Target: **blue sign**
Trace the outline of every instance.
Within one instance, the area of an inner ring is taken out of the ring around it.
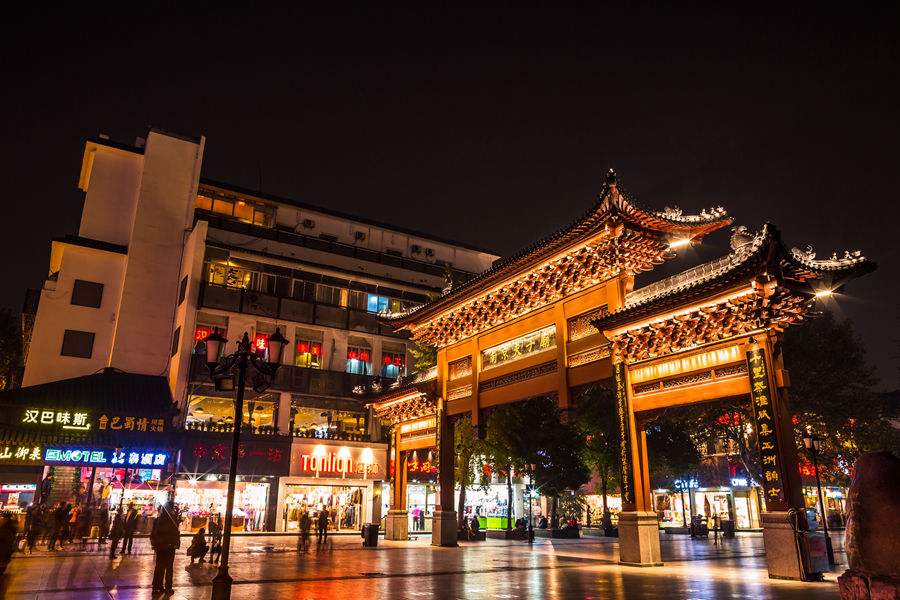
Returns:
[[[168,464],[169,457],[168,453],[156,450],[138,449],[124,449],[120,452],[110,449],[80,448],[55,448],[51,447],[45,449],[44,460],[48,463],[64,463],[97,466],[126,467],[163,468]]]

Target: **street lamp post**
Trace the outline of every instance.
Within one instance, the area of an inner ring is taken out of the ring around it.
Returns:
[[[231,586],[233,579],[229,574],[229,557],[240,438],[241,425],[243,420],[244,391],[248,364],[252,364],[263,377],[254,381],[254,391],[260,392],[267,388],[280,365],[283,351],[287,341],[276,327],[275,333],[268,338],[268,355],[265,361],[260,358],[254,350],[246,332],[238,343],[236,353],[222,357],[222,351],[227,341],[217,329],[205,339],[208,368],[217,388],[222,389],[229,387],[220,385],[223,380],[233,381],[235,374],[237,378],[235,402],[235,414],[226,502],[225,522],[223,532],[221,560],[217,574],[213,580],[212,595],[213,600],[224,600],[230,597]]]
[[[812,457],[816,480],[819,503],[821,508],[823,531],[825,535],[826,547],[829,563],[832,567],[836,564],[831,540],[828,529],[826,508],[822,491],[818,462],[818,453],[822,442],[817,436],[807,433],[803,438],[804,445]]]

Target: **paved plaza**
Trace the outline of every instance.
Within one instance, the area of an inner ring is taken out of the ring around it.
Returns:
[[[334,535],[324,546],[313,543],[306,552],[297,552],[294,538],[282,536],[237,536],[232,559],[232,574],[236,579],[231,598],[292,598],[416,598],[644,598],[648,599],[713,598],[837,598],[836,576],[846,568],[841,564],[824,583],[805,583],[769,580],[766,575],[761,535],[750,534],[715,545],[711,541],[693,541],[683,536],[661,536],[664,567],[647,569],[617,566],[618,542],[610,538],[586,538],[579,540],[537,540],[532,550],[527,543],[494,540],[478,543],[463,543],[460,549],[431,547],[427,535],[407,543],[379,541],[379,548],[362,548],[359,537]],[[14,559],[0,587],[0,596],[6,600],[59,599],[97,600],[151,598],[152,556],[147,539],[137,540],[136,554],[112,561],[99,552],[66,551],[50,554],[44,551]],[[175,563],[175,599],[208,599],[211,595],[211,581],[216,569],[208,564],[190,565],[185,553],[186,537]],[[834,539],[838,562],[845,562],[841,538]]]

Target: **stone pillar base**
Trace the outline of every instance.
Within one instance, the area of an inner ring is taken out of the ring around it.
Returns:
[[[431,544],[437,546],[457,546],[458,529],[457,516],[456,511],[450,511],[436,510],[433,515],[432,528],[432,540]]]
[[[388,511],[385,522],[385,540],[391,540],[408,541],[408,512],[405,510],[394,510],[392,509]]]
[[[655,512],[643,512],[629,511],[627,512],[620,512],[618,520],[620,564],[630,566],[650,567],[663,565],[661,558],[658,516]]]
[[[804,580],[804,572],[802,564],[802,558],[798,550],[795,535],[786,511],[761,513],[761,519],[768,571],[770,578]]]

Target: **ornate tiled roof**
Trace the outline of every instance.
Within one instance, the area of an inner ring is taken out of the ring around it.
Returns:
[[[721,293],[741,283],[750,285],[754,277],[761,275],[773,276],[781,284],[802,295],[813,297],[817,291],[837,289],[849,280],[874,270],[877,266],[858,252],[846,252],[840,258],[836,254],[828,259],[816,259],[813,250],[789,249],[783,244],[780,233],[774,225],[766,223],[758,233],[733,240],[734,249],[727,255],[629,293],[622,308],[593,321],[594,326],[604,332],[670,309]]]
[[[533,277],[527,271],[556,256],[579,241],[605,236],[604,241],[591,248],[591,256],[563,256],[554,267],[571,275],[572,270],[586,269],[585,260],[595,259],[591,280],[609,276],[614,272],[637,272],[650,269],[670,257],[669,242],[673,239],[696,239],[733,222],[721,207],[703,211],[698,215],[685,215],[678,208],[655,212],[642,209],[618,187],[615,174],[611,169],[598,200],[591,209],[570,224],[513,255],[495,262],[491,268],[457,287],[448,290],[432,302],[402,313],[382,313],[380,317],[385,323],[399,328],[412,327],[415,337],[427,343],[446,343],[448,339],[455,339],[456,333],[436,332],[416,333],[414,329],[438,314],[466,301],[470,304],[458,308],[471,314],[483,312],[475,304],[489,305],[508,304],[514,307],[532,281],[514,281],[500,289],[510,298],[503,298],[489,290],[518,275]],[[497,317],[507,318],[519,316],[502,309]],[[556,286],[571,286],[570,276],[566,281],[553,281]],[[462,336],[478,329],[479,325],[463,328]],[[535,307],[524,307],[525,312]]]

